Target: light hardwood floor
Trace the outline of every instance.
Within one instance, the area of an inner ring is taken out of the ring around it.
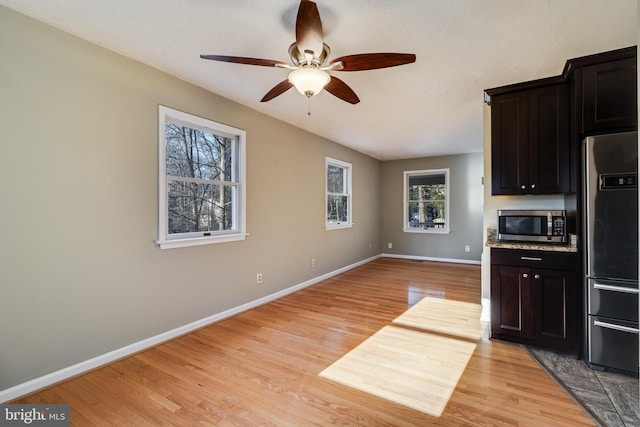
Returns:
[[[368,426],[455,425],[490,426],[595,425],[519,345],[491,341],[479,343],[441,417],[436,418],[330,381],[319,376],[320,372],[398,316],[425,295],[476,303],[480,302],[480,266],[381,258],[286,297],[251,310],[19,400],[15,403],[70,403],[72,425],[218,425],[260,426],[355,425]]]

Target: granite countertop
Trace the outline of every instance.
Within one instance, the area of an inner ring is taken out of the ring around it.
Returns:
[[[487,229],[487,239],[485,243],[485,246],[492,248],[520,249],[562,252],[577,252],[577,247],[567,244],[557,244],[533,242],[510,242],[497,240],[496,235],[496,230]]]

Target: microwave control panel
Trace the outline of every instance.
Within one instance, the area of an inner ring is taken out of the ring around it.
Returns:
[[[553,217],[553,230],[552,232],[554,236],[561,236],[565,235],[565,219],[562,217]]]

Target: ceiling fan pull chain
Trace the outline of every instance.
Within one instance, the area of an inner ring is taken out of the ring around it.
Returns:
[[[308,105],[308,116],[311,116],[310,105],[310,103],[311,97],[307,97]]]

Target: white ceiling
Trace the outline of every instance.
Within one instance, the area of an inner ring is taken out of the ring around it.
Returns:
[[[287,48],[295,39],[295,20],[299,0],[0,0],[2,4],[99,45],[132,58],[266,114],[382,160],[482,151],[482,106],[484,89],[560,74],[567,59],[637,44],[637,0],[316,0],[324,28],[324,40],[332,50],[330,60],[344,55],[375,52],[404,52],[417,54],[416,63],[387,69],[356,72],[333,72],[357,93],[362,102],[353,106],[323,91],[310,100],[311,116],[307,116],[308,100],[293,89],[267,103],[258,102],[264,94],[287,76],[287,70],[209,61],[198,58],[201,53],[253,57],[289,62]]]

